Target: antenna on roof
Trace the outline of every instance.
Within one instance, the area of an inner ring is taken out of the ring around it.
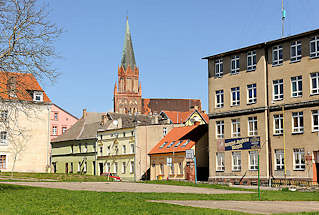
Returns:
[[[284,24],[286,16],[286,10],[284,8],[284,0],[282,0],[282,11],[281,9],[282,15],[282,32],[281,36],[283,39],[284,35]]]

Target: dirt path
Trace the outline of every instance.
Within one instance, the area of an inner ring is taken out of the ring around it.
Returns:
[[[137,183],[119,182],[0,182],[0,183],[20,185],[40,187],[49,188],[57,188],[71,190],[84,190],[88,191],[111,192],[155,192],[162,193],[166,192],[179,193],[187,193],[210,194],[220,194],[243,193],[252,193],[245,191],[237,191],[217,189],[207,188],[203,188],[187,186],[176,186],[172,185],[152,184]]]
[[[158,200],[153,200],[150,202],[166,203],[187,206],[197,207],[204,208],[219,209],[239,211],[248,213],[261,214],[284,213],[293,213],[308,212],[312,212],[319,211],[319,201],[222,201],[200,200],[196,201],[192,200],[186,200],[181,201],[177,200],[164,200],[156,201]]]

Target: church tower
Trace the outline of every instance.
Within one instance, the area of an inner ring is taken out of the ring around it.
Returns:
[[[118,68],[118,81],[115,85],[114,90],[114,96],[113,100],[114,104],[114,112],[119,113],[126,113],[133,114],[142,112],[141,86],[139,82],[139,70],[136,64],[135,59],[129,26],[127,18],[126,23],[126,28],[124,44],[121,62],[121,64]]]

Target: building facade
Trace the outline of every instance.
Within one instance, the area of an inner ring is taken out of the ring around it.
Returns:
[[[207,57],[209,74],[209,114],[210,180],[215,181],[242,183],[256,183],[258,170],[258,154],[261,178],[264,182],[283,183],[318,183],[318,157],[319,145],[318,141],[319,79],[319,52],[318,47],[319,29],[300,34],[239,49]]]
[[[150,174],[151,173],[150,180],[184,180],[195,181],[195,168],[196,168],[198,180],[207,180],[208,178],[208,126],[205,124],[201,125],[196,125],[173,128],[166,136],[159,141],[149,153],[151,166]],[[186,151],[191,151],[195,157],[196,161],[196,166],[193,158],[186,157]]]
[[[16,73],[9,73],[1,72],[0,75],[1,82],[0,87],[1,91],[0,102],[0,171],[31,172],[47,172],[49,165],[49,150],[50,140],[49,129],[50,109],[51,101],[40,86],[36,79],[32,74]]]
[[[51,140],[62,134],[68,129],[75,123],[77,122],[78,118],[66,111],[57,105],[56,104],[52,104],[51,108],[50,119],[50,127],[51,131],[50,134],[50,138]]]

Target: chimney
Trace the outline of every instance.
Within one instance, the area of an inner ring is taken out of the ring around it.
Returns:
[[[101,124],[102,126],[106,125],[107,119],[107,115],[103,114],[101,117]]]
[[[87,109],[83,109],[82,119],[83,117],[84,119],[87,115]]]

